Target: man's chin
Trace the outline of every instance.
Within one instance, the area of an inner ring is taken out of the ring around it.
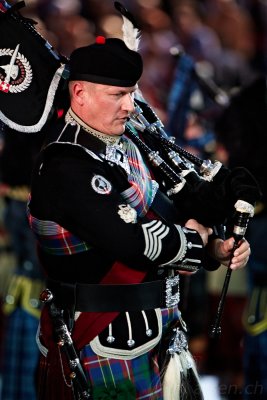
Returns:
[[[123,134],[125,130],[126,122],[125,123],[119,124],[118,127],[117,126],[115,130],[114,128],[114,133],[112,134],[117,135],[118,135],[118,136]]]

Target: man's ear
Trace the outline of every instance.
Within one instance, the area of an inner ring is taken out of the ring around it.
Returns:
[[[84,86],[82,82],[78,81],[77,81],[73,83],[72,88],[72,99],[80,105],[83,105],[84,101]]]

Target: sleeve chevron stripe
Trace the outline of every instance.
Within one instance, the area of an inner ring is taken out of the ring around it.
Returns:
[[[160,255],[162,248],[162,239],[167,236],[170,230],[169,228],[160,221],[152,221],[148,223],[143,225],[142,226],[143,230],[145,239],[146,246],[144,251],[144,255],[153,261]]]

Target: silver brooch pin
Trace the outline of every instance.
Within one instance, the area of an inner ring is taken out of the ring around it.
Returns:
[[[118,213],[121,218],[127,223],[136,223],[137,219],[137,214],[136,210],[129,205],[121,204],[120,206],[119,204],[119,209]]]

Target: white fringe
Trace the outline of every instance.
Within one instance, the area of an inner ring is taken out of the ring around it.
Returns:
[[[175,352],[170,358],[170,360],[166,369],[163,380],[163,396],[164,400],[178,400],[180,397],[181,376],[182,370],[182,366],[181,364],[179,355]]]
[[[188,368],[192,368],[197,380],[199,381],[198,375],[195,362],[190,352],[183,349],[180,354],[174,353],[170,358],[170,360],[166,368],[165,373],[163,379],[163,396],[164,400],[179,400],[181,391],[181,373],[186,377]]]
[[[122,16],[123,20],[122,30],[123,34],[123,39],[127,47],[131,50],[138,51],[140,40],[140,31],[136,28],[134,26],[131,21],[124,16]]]

